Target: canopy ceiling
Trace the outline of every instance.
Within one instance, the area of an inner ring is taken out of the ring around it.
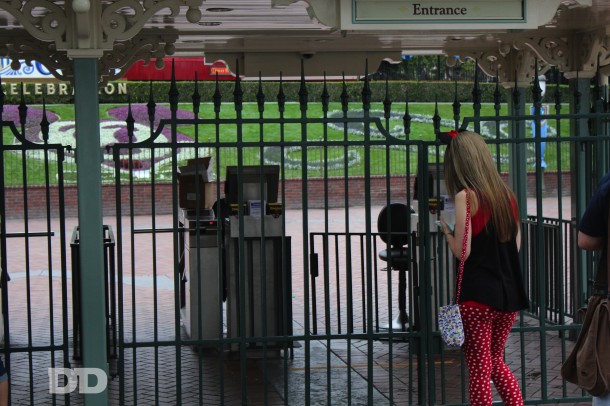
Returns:
[[[526,24],[467,24],[348,24],[350,6],[361,0],[177,0],[139,1],[129,0],[73,1],[28,0],[24,1],[0,0],[0,55],[15,60],[39,60],[64,79],[71,79],[71,59],[82,57],[100,57],[100,71],[106,80],[116,77],[138,59],[153,60],[167,56],[206,56],[207,61],[223,59],[233,68],[239,62],[240,72],[248,77],[276,76],[281,72],[287,77],[300,75],[300,61],[304,59],[308,76],[335,75],[362,75],[365,59],[373,69],[384,59],[400,60],[401,54],[443,54],[478,59],[483,68],[507,81],[527,80],[526,73],[537,59],[542,70],[556,64],[564,71],[591,75],[599,61],[602,66],[609,65],[610,0],[524,0],[523,4],[528,16]],[[420,0],[424,4],[435,3],[431,0]]]

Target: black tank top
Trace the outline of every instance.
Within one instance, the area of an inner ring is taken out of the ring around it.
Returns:
[[[473,301],[490,306],[497,311],[510,312],[528,308],[528,301],[523,279],[516,242],[516,233],[508,242],[500,242],[489,218],[489,212],[480,208],[472,218],[472,229],[471,252],[465,263],[460,297],[458,302]]]

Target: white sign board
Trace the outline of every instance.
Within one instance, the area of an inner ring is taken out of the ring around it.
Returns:
[[[483,0],[451,1],[423,0],[353,0],[354,10],[354,18],[355,22],[377,21],[396,22],[400,23],[430,21],[465,21],[488,20],[504,21],[509,20],[523,21],[525,19],[524,0],[505,0],[501,1]]]
[[[11,67],[11,59],[7,58],[0,58],[0,75],[4,81],[4,79],[14,79],[18,80],[37,79],[51,79],[55,80],[55,78],[44,65],[36,61],[32,61],[30,66],[26,65],[25,60],[20,60],[21,64],[19,70],[13,70]]]
[[[562,0],[465,0],[461,1],[453,0],[341,0],[341,30],[437,30],[470,31],[485,30],[532,29],[548,23],[553,18]],[[591,0],[578,0],[581,4],[585,5]]]

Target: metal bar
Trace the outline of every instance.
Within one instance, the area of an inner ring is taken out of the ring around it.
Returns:
[[[108,377],[108,369],[106,349],[106,333],[103,292],[99,288],[104,282],[103,255],[103,237],[101,183],[99,105],[97,94],[97,71],[98,58],[74,58],[74,69],[75,110],[78,147],[76,151],[78,167],[77,177],[79,186],[78,190],[81,262],[80,267],[83,272],[81,283],[82,294],[83,336],[83,357],[85,367],[100,368]],[[108,401],[108,392],[106,388],[98,394],[85,394],[88,405],[106,405]],[[99,334],[101,325],[103,334]],[[87,263],[82,263],[86,259]]]
[[[53,231],[46,231],[44,232],[11,232],[7,232],[5,236],[5,238],[22,238],[26,237],[30,238],[39,237],[48,237],[55,236],[55,232]]]

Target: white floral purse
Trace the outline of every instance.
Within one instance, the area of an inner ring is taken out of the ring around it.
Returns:
[[[470,218],[470,202],[468,189],[466,189],[466,202],[467,208],[466,212],[465,229],[462,247],[461,257],[457,276],[455,301],[440,307],[438,315],[438,323],[441,337],[448,347],[461,347],[465,339],[462,321],[458,303],[459,299],[463,272],[464,268],[465,257]]]

